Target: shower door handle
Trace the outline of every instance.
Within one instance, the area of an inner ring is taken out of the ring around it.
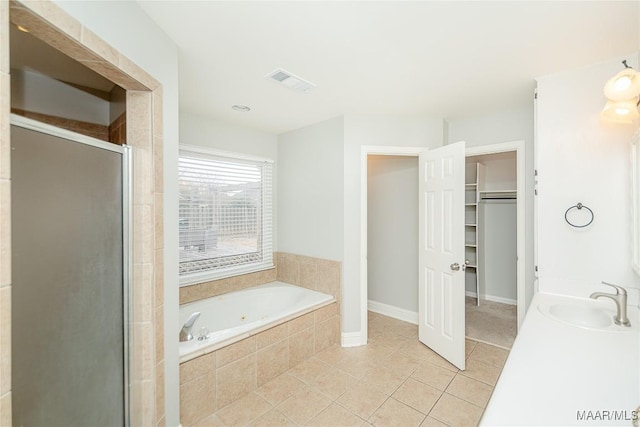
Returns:
[[[459,271],[460,269],[460,264],[456,262],[450,265],[450,269],[453,271]]]

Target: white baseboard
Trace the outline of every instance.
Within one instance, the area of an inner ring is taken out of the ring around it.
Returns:
[[[362,332],[349,332],[347,333],[341,333],[341,347],[354,347],[363,345]],[[366,339],[365,342],[366,344]]]
[[[418,313],[386,304],[370,300],[368,300],[368,310],[380,314],[400,320],[417,325],[418,323]]]
[[[517,305],[517,301],[513,299],[511,299],[500,297],[489,295],[484,295],[483,298],[484,299],[495,302],[511,305]],[[467,292],[466,290],[465,295],[470,297],[477,298],[477,293],[468,291]]]

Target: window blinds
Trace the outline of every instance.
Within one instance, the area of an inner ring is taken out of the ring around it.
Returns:
[[[199,148],[181,148],[179,158],[179,270],[182,284],[188,284],[260,270],[272,267],[272,183],[273,165],[271,161],[229,156],[221,156]]]

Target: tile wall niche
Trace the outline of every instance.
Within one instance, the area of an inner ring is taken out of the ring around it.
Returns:
[[[126,90],[127,142],[133,152],[133,190],[132,229],[133,251],[132,258],[133,278],[130,284],[133,297],[129,329],[131,333],[131,425],[165,426],[164,403],[163,256],[163,196],[162,89],[158,81],[57,6],[50,1],[12,1],[0,1],[0,426],[12,425],[11,402],[11,257],[10,87],[9,22],[28,28],[32,34]]]

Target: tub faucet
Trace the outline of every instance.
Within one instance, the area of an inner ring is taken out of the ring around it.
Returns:
[[[617,313],[614,317],[615,324],[629,327],[631,325],[627,317],[627,291],[623,287],[611,284],[603,281],[602,284],[613,287],[617,292],[614,294],[599,292],[595,292],[590,295],[590,298],[596,299],[600,297],[604,297],[612,299],[615,303],[617,308]]]
[[[195,312],[191,314],[191,315],[185,323],[182,328],[179,335],[179,341],[182,342],[193,340],[193,336],[191,330],[194,324],[200,315],[200,312]]]

